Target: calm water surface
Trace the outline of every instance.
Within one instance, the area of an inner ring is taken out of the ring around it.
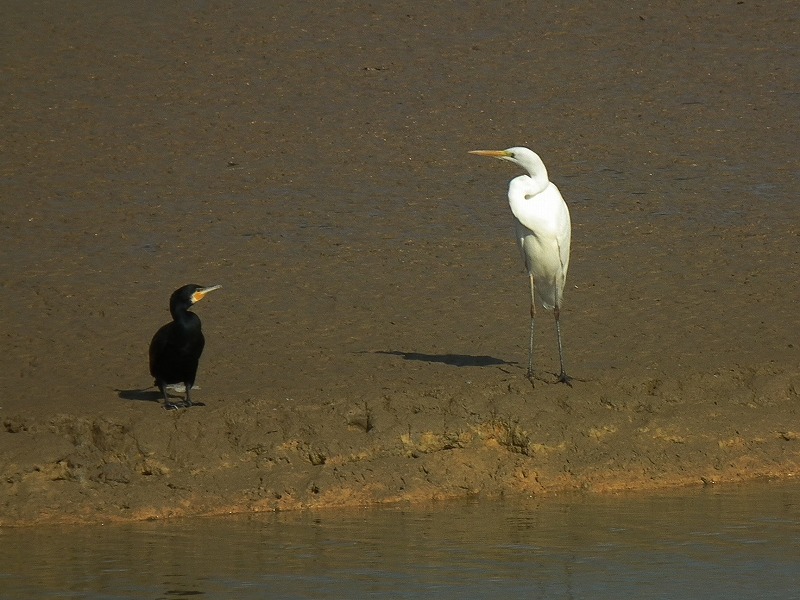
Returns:
[[[791,598],[800,595],[800,484],[764,483],[686,490],[642,496],[573,496],[515,501],[481,501],[441,503],[424,507],[402,507],[167,521],[117,525],[0,530],[0,597],[9,598],[298,598]]]

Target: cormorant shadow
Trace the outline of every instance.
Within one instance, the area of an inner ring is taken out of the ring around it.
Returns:
[[[145,401],[158,402],[162,401],[162,396],[160,391],[156,388],[137,389],[125,389],[127,390],[114,389],[120,399],[135,401]]]
[[[374,351],[374,353],[392,355],[401,357],[405,360],[409,360],[438,363],[459,367],[483,367],[501,365],[516,365],[516,362],[511,362],[489,356],[483,355],[477,356],[473,355],[453,354],[428,354],[416,352],[390,351]]]
[[[158,389],[151,386],[150,388],[138,389],[129,389],[125,390],[115,389],[120,399],[132,401],[144,401],[161,403],[163,400],[161,393]],[[170,393],[174,391],[167,385],[167,395],[169,399],[174,398],[183,401],[184,397],[182,393]],[[205,406],[203,402],[199,402],[192,400],[192,406]]]

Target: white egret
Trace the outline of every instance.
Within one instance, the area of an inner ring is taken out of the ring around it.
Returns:
[[[569,261],[571,234],[571,224],[569,210],[556,186],[549,180],[545,165],[536,153],[525,147],[513,147],[505,150],[493,151],[476,150],[469,153],[510,161],[522,167],[529,174],[519,176],[511,180],[508,191],[509,204],[515,220],[516,235],[529,277],[531,298],[529,352],[527,377],[534,382],[533,356],[534,352],[535,308],[537,300],[545,309],[554,311],[560,366],[558,381],[570,385],[570,377],[565,373],[560,324],[560,310]]]

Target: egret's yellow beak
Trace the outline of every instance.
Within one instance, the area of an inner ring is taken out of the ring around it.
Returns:
[[[474,150],[468,152],[471,154],[492,157],[501,159],[512,155],[507,150]]]
[[[191,299],[193,304],[203,299],[205,295],[212,291],[213,291],[222,287],[221,285],[209,286],[211,287],[202,288],[198,290],[192,294]]]

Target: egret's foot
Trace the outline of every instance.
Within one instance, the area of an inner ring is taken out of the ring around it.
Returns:
[[[563,383],[569,386],[570,387],[572,387],[572,377],[568,376],[564,371],[562,371],[559,376],[557,382],[559,383]]]
[[[535,387],[535,376],[534,371],[529,369],[526,374],[526,377],[533,387]]]

